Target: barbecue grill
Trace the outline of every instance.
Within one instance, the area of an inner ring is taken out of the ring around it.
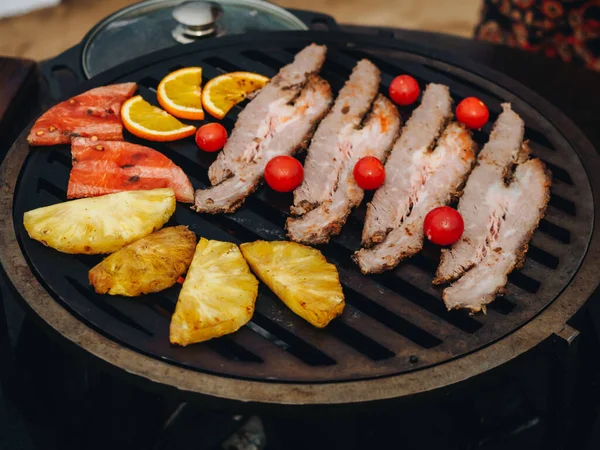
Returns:
[[[0,260],[10,282],[31,309],[56,332],[109,365],[139,378],[188,394],[267,404],[336,404],[359,403],[408,396],[458,383],[505,363],[568,327],[567,322],[597,288],[600,245],[594,211],[599,210],[600,182],[588,175],[600,172],[598,154],[576,126],[559,111],[531,91],[499,73],[453,55],[405,42],[349,33],[312,31],[268,33],[226,37],[158,52],[121,65],[77,87],[78,92],[109,83],[136,81],[142,96],[155,105],[158,81],[171,70],[191,65],[202,66],[207,80],[223,72],[245,70],[272,76],[310,42],[328,45],[327,60],[320,74],[338,91],[359,59],[367,57],[381,69],[383,94],[396,74],[409,73],[422,83],[434,82],[448,85],[456,102],[473,94],[490,106],[490,123],[498,116],[501,102],[509,101],[525,121],[533,155],[544,160],[554,177],[548,213],[533,237],[524,268],[511,274],[506,295],[491,304],[486,315],[469,316],[462,312],[446,312],[438,290],[431,283],[439,256],[433,246],[386,274],[363,276],[349,257],[359,247],[365,206],[354,211],[342,233],[320,249],[338,267],[347,302],[345,313],[322,331],[310,327],[261,286],[253,320],[237,333],[183,349],[169,345],[168,326],[180,287],[135,299],[96,295],[88,284],[87,273],[102,257],[61,254],[29,238],[22,224],[23,212],[64,200],[70,168],[70,151],[68,145],[30,150],[26,140],[28,126],[13,145],[0,170],[0,207],[8,212],[0,217]],[[169,225],[184,224],[202,237],[237,242],[283,239],[291,196],[260,188],[235,215],[199,215],[180,203]],[[208,187],[207,169],[215,156],[199,152],[191,140],[152,145],[126,134],[126,140],[155,147],[184,169],[195,188]],[[221,121],[231,131],[242,105]],[[474,135],[480,145],[487,141],[490,125]],[[405,120],[412,109],[401,108]]]

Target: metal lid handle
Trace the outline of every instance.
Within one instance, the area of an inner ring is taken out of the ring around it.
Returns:
[[[216,3],[204,1],[188,1],[175,8],[172,13],[174,19],[179,23],[172,31],[173,38],[181,43],[189,43],[201,38],[215,33],[216,29],[216,23],[222,14],[222,8]]]

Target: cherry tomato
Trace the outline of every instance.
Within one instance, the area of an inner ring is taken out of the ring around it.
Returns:
[[[426,216],[424,222],[424,232],[427,238],[433,243],[439,245],[451,245],[458,241],[462,235],[464,230],[464,222],[462,217],[458,211],[448,206],[442,206],[432,209]]]
[[[215,152],[223,148],[227,140],[227,131],[220,123],[210,123],[200,127],[196,133],[195,139],[196,143],[201,150],[208,152]]]
[[[290,192],[294,190],[302,183],[304,176],[303,166],[301,164],[298,160],[290,156],[277,156],[269,161],[265,167],[264,178],[268,185],[274,190],[278,192]]]
[[[456,108],[456,115],[457,119],[471,129],[480,129],[486,124],[489,118],[489,112],[487,107],[482,101],[475,97],[468,97],[461,101]]]
[[[180,276],[177,279],[177,283],[182,284],[184,283],[185,279],[184,277]]]
[[[385,182],[385,169],[380,160],[372,156],[368,156],[360,159],[356,164],[353,171],[354,178],[359,187],[365,190],[374,190],[380,187]]]
[[[400,75],[395,78],[390,85],[389,92],[390,98],[397,104],[404,106],[412,104],[418,99],[420,92],[420,88],[418,82],[411,75]]]

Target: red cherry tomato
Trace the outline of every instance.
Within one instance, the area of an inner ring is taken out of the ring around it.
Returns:
[[[486,124],[489,118],[489,112],[487,107],[482,101],[475,97],[468,97],[461,101],[456,108],[456,115],[457,119],[471,129],[480,129]]]
[[[268,185],[274,190],[278,192],[290,192],[297,188],[302,183],[304,175],[303,167],[298,160],[290,156],[277,156],[269,161],[265,167],[264,178]]]
[[[385,169],[380,160],[372,156],[368,156],[360,159],[356,164],[353,171],[354,178],[359,187],[365,190],[373,190],[378,188],[385,182]]]
[[[462,235],[464,230],[464,222],[462,217],[458,211],[448,206],[442,206],[432,209],[426,216],[424,222],[424,232],[427,238],[433,243],[439,245],[451,245],[458,241]]]
[[[215,152],[223,148],[227,140],[227,131],[220,123],[210,123],[200,127],[196,133],[195,139],[196,143],[201,150],[208,152]]]
[[[412,104],[418,99],[420,92],[420,88],[418,82],[411,75],[400,75],[395,78],[390,85],[389,92],[390,98],[397,104],[404,106]]]

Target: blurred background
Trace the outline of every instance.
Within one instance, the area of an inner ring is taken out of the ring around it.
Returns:
[[[0,0],[0,55],[27,58],[38,60],[49,58],[78,43],[89,30],[100,20],[118,9],[136,2],[135,0]],[[273,2],[280,6],[321,12],[332,16],[340,23],[385,26],[447,33],[467,37],[471,37],[480,12],[481,0],[320,0],[278,0]]]

